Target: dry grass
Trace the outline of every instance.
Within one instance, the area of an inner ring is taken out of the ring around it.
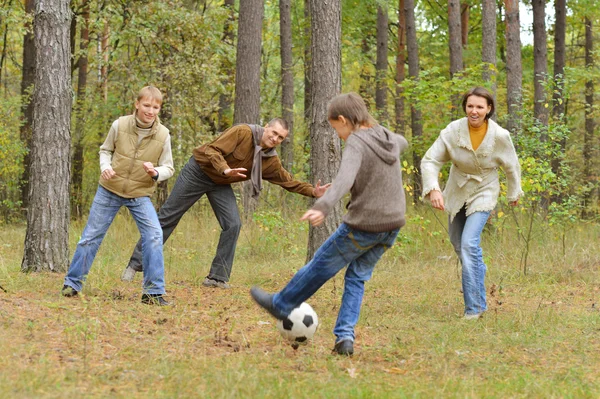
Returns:
[[[540,226],[526,277],[519,272],[520,245],[509,222],[486,233],[484,248],[489,270],[487,279],[489,311],[481,321],[468,322],[461,319],[462,307],[458,269],[442,227],[428,210],[410,220],[396,246],[381,260],[368,287],[357,332],[356,353],[351,359],[331,355],[334,337],[331,332],[336,317],[343,281],[340,275],[323,287],[310,301],[322,322],[313,342],[295,351],[280,338],[271,319],[249,300],[248,289],[255,283],[273,291],[281,287],[303,263],[307,227],[296,222],[297,214],[283,223],[279,216],[266,213],[260,220],[245,227],[238,245],[231,290],[206,289],[201,286],[216,246],[218,224],[201,208],[186,216],[165,248],[168,294],[176,305],[165,309],[140,304],[140,277],[132,284],[118,280],[138,235],[134,224],[126,214],[120,215],[105,239],[80,298],[62,298],[59,293],[64,275],[51,273],[25,275],[19,272],[25,229],[21,226],[0,227],[0,285],[8,291],[0,294],[0,396],[26,398],[115,397],[119,398],[230,397],[280,398],[285,397],[600,397],[600,343],[598,226],[582,226],[570,233],[565,257],[553,232]],[[71,231],[71,250],[84,224],[75,223]]]

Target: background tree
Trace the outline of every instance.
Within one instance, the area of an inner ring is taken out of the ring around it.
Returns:
[[[491,83],[491,90],[495,99],[496,93],[496,66],[497,38],[496,9],[497,9],[495,0],[482,0],[482,62],[487,63],[484,67],[483,81]],[[495,118],[496,114],[492,117]]]
[[[385,123],[388,119],[387,106],[387,82],[386,80],[388,64],[388,9],[380,3],[377,8],[377,47],[376,70],[376,83],[375,102],[377,111],[377,115],[381,123]]]
[[[506,76],[507,98],[508,116],[506,126],[509,131],[513,134],[517,134],[520,130],[520,116],[522,100],[522,75],[521,52],[520,27],[519,16],[519,2],[516,0],[505,0],[506,36]]]
[[[594,139],[594,131],[595,127],[594,114],[594,82],[592,78],[587,78],[585,85],[585,130],[583,147],[584,169],[584,175],[589,186],[585,193],[584,199],[586,205],[590,205],[593,193],[597,189],[596,184],[596,179],[593,172],[593,155],[595,146]],[[593,48],[593,29],[591,17],[587,16],[585,18],[585,68],[590,71],[589,77],[594,67]],[[584,213],[589,214],[589,212]]]
[[[404,0],[399,0],[398,5],[398,28],[397,37],[398,43],[396,61],[396,87],[395,104],[396,132],[403,135],[405,134],[405,116],[404,89],[403,85],[405,78],[406,48],[406,22],[404,8]]]
[[[311,0],[310,6],[311,14],[311,47],[312,61],[311,65],[312,75],[310,134],[311,149],[310,154],[310,162],[311,180],[314,186],[319,180],[323,183],[328,183],[332,181],[337,173],[341,159],[341,149],[340,140],[329,124],[327,116],[327,104],[331,98],[340,93],[341,89],[341,7],[340,0],[325,2],[321,0]],[[316,228],[310,226],[308,244],[307,259],[311,259],[318,248],[337,228],[341,220],[342,212],[341,204],[337,204],[331,211],[322,225]]]
[[[292,32],[291,9],[291,0],[279,0],[280,18],[280,43],[281,65],[281,77],[282,87],[281,98],[282,116],[288,123],[289,129],[288,136],[281,146],[282,158],[283,165],[288,171],[292,171],[293,159],[294,132],[293,128],[294,124],[294,85],[293,74],[292,51]]]
[[[554,120],[563,122],[565,117],[565,111],[566,99],[564,98],[565,92],[565,73],[566,51],[566,0],[554,0],[554,7],[555,22],[554,27],[554,54],[552,102],[552,115]],[[564,156],[566,149],[566,137],[562,137],[558,139],[559,150],[557,156],[552,159],[552,170],[558,176],[560,172],[560,164]]]
[[[548,122],[549,104],[547,103],[545,90],[547,74],[547,37],[545,25],[545,0],[532,0],[533,10],[533,24],[534,46],[534,117],[543,125],[547,126]],[[546,137],[543,134],[542,138]]]
[[[36,53],[36,70],[34,96],[34,116],[31,156],[31,176],[24,255],[21,268],[24,272],[45,270],[65,271],[69,263],[68,242],[69,208],[70,122],[72,101],[70,67],[69,29],[72,16],[68,0],[37,0],[35,5],[34,34]]]

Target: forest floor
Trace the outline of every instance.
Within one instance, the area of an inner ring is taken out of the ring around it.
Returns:
[[[164,248],[168,297],[175,305],[161,308],[140,304],[141,275],[131,284],[119,280],[138,235],[136,227],[125,211],[118,215],[102,245],[81,296],[74,298],[60,297],[64,273],[20,273],[25,226],[0,226],[0,310],[0,397],[35,398],[141,398],[212,397],[216,398],[471,397],[600,397],[600,229],[595,225],[574,226],[564,241],[542,225],[537,229],[525,275],[520,264],[523,248],[509,223],[492,223],[484,238],[489,310],[481,320],[464,321],[459,269],[443,228],[428,211],[414,212],[397,243],[383,258],[367,286],[353,357],[341,357],[331,353],[335,338],[332,334],[343,286],[342,274],[328,283],[309,301],[318,314],[321,323],[312,342],[295,350],[279,336],[273,319],[254,304],[247,291],[257,284],[272,292],[281,288],[304,262],[307,226],[296,221],[300,213],[285,221],[276,213],[265,213],[245,226],[240,237],[230,290],[202,287],[218,240],[218,224],[204,208],[188,214]],[[86,220],[72,223],[70,238],[71,255]]]

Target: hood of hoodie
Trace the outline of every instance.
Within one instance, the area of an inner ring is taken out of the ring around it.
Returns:
[[[381,160],[387,164],[392,164],[397,161],[400,150],[399,142],[396,137],[396,134],[385,128],[379,125],[373,127],[368,129],[360,129],[352,133],[352,135],[367,145]]]

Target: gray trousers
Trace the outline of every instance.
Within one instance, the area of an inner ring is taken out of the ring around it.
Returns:
[[[222,230],[220,236],[216,254],[213,260],[208,277],[223,281],[228,281],[231,274],[235,250],[241,227],[241,221],[234,194],[230,184],[220,185],[213,182],[201,169],[193,156],[182,169],[168,198],[157,214],[163,233],[163,244],[167,240],[187,210],[197,202],[205,193]],[[142,271],[142,244],[140,239],[137,244],[130,259],[128,266],[137,271]]]

